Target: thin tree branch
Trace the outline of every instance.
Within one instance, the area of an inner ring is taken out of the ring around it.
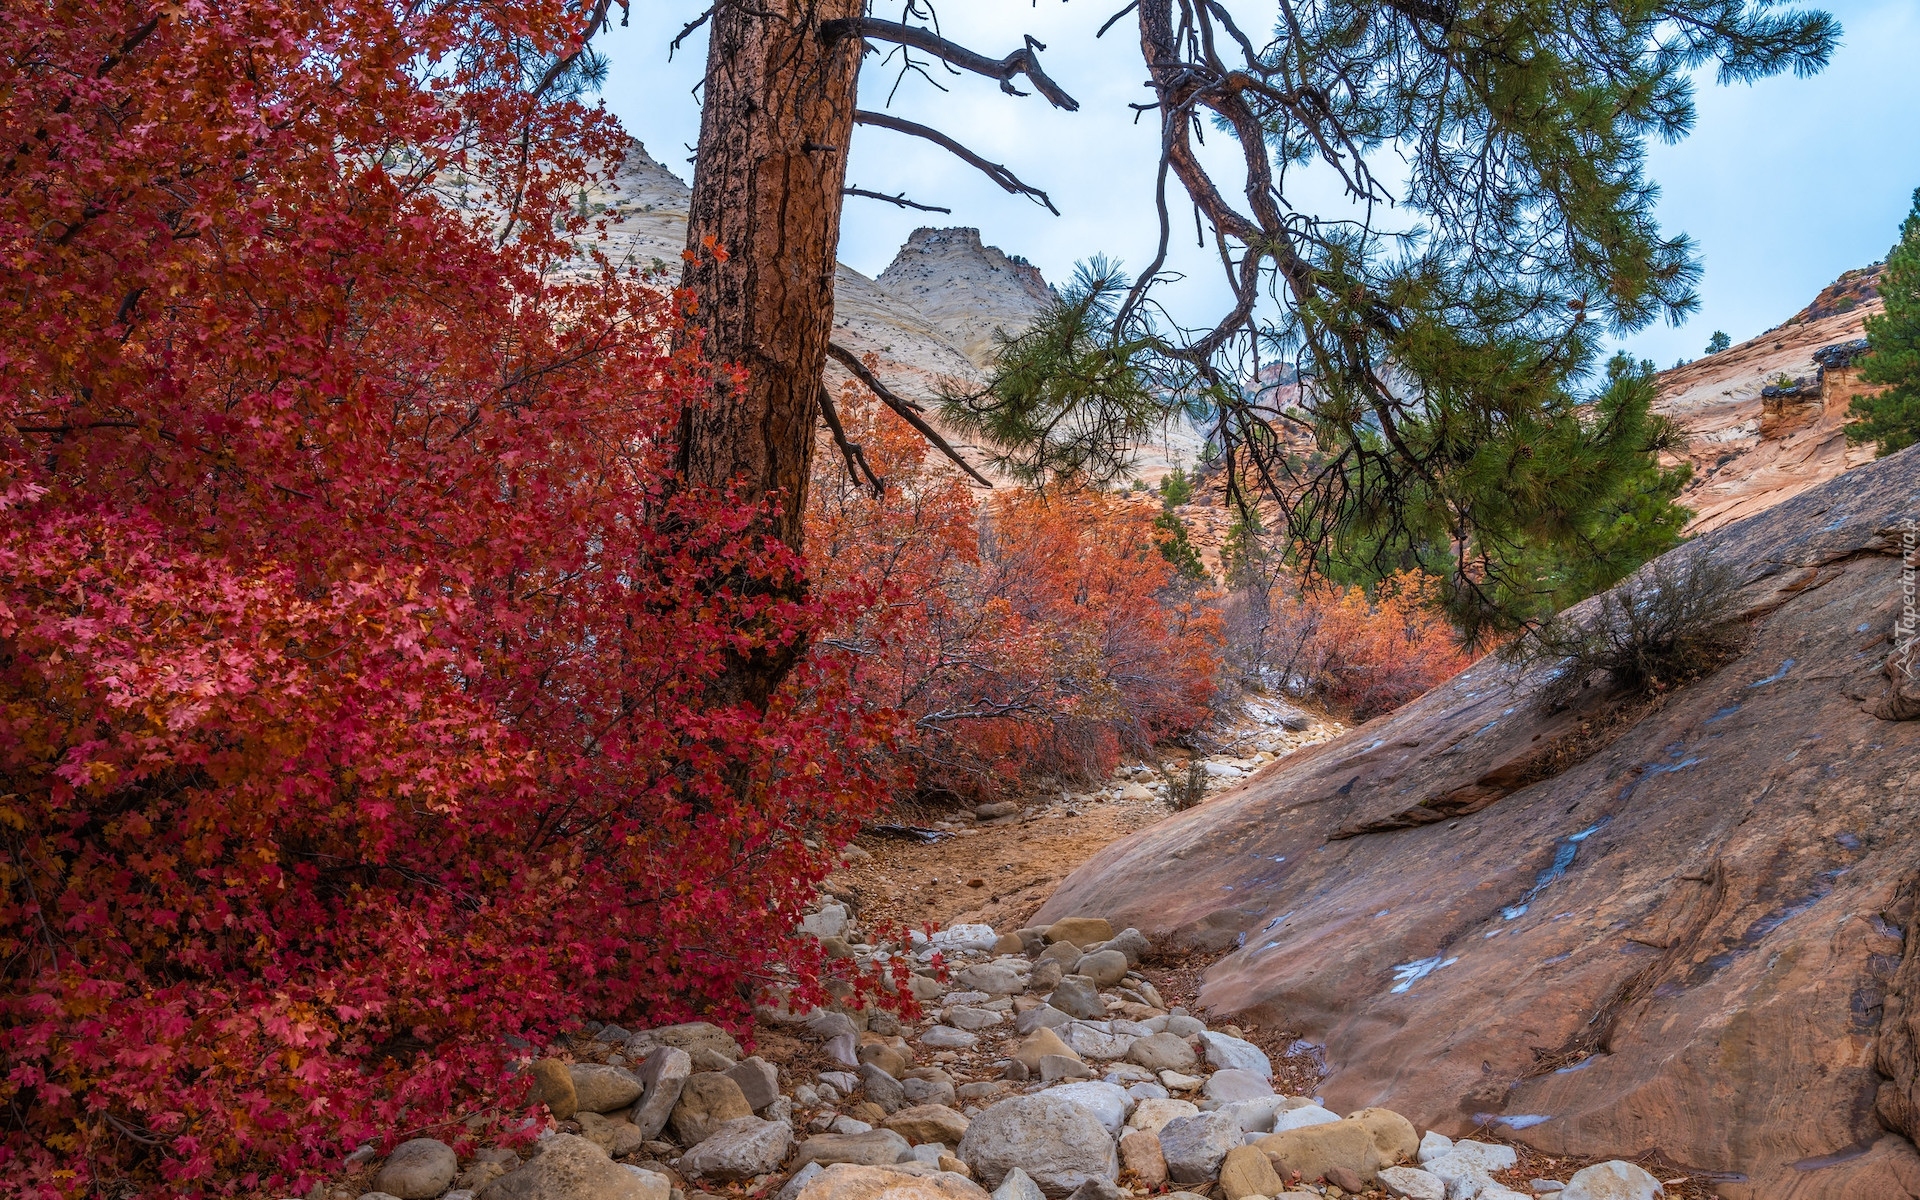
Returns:
[[[829,343],[828,353],[885,404],[904,419],[931,444],[984,487],[991,488],[995,486],[970,464],[921,416],[917,405],[895,394],[874,376],[853,352],[837,344]]]
[[[670,44],[669,51],[669,61],[680,47],[685,39],[711,18],[714,14],[716,6],[710,6],[696,18],[686,24]]]
[[[904,193],[897,195],[889,195],[863,188],[849,186],[842,189],[842,194],[878,200],[894,204],[900,207],[916,209],[921,211],[951,214],[952,210],[946,207],[926,205],[906,199]]]
[[[888,129],[933,142],[979,170],[1010,194],[1025,195],[1035,199],[1056,216],[1059,212],[1046,193],[1021,181],[1005,166],[990,162],[939,130],[883,113],[860,110],[854,116],[855,123]]]
[[[856,17],[826,21],[821,28],[822,37],[830,41],[850,36],[889,42],[922,50],[957,68],[1000,81],[1003,91],[1016,96],[1025,94],[1014,88],[1011,81],[1017,76],[1025,75],[1035,89],[1054,106],[1069,111],[1078,111],[1079,104],[1044,73],[1035,52],[1047,48],[1028,34],[1024,47],[999,60],[994,60],[951,41],[926,28],[870,17]]]
[[[864,454],[863,447],[848,440],[827,387],[822,385],[819,395],[819,406],[823,417],[837,446],[843,455],[850,476],[857,485],[862,474],[868,479],[876,498],[884,493],[884,481],[874,472]]]

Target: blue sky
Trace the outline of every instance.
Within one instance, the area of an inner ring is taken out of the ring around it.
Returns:
[[[1655,326],[1625,339],[1629,349],[1662,365],[1698,354],[1716,328],[1741,341],[1785,320],[1842,271],[1883,257],[1920,184],[1920,3],[1915,0],[1831,0],[1846,33],[1827,71],[1811,79],[1777,78],[1751,86],[1720,87],[1703,78],[1694,133],[1676,146],[1654,145],[1649,158],[1664,227],[1692,234],[1705,265],[1700,311],[1681,329]],[[1152,200],[1154,131],[1134,122],[1126,103],[1145,98],[1139,54],[1125,20],[1097,42],[1093,33],[1119,4],[1084,0],[963,0],[940,7],[944,32],[998,58],[1031,32],[1049,47],[1041,57],[1051,75],[1082,103],[1079,113],[1054,111],[1038,97],[1009,98],[984,78],[940,76],[948,91],[911,77],[901,85],[888,111],[940,127],[1052,195],[1061,217],[999,189],[933,146],[874,128],[858,130],[849,162],[850,183],[953,208],[952,216],[908,212],[871,201],[850,198],[843,223],[841,260],[870,275],[881,272],[912,228],[924,224],[979,226],[988,242],[1032,260],[1055,283],[1068,277],[1075,262],[1100,252],[1137,266],[1150,261],[1157,229]],[[698,126],[697,85],[706,48],[701,30],[668,62],[667,43],[703,3],[635,1],[629,28],[615,28],[601,45],[612,61],[604,100],[654,155],[686,178]],[[1164,297],[1178,317],[1207,320],[1225,300],[1212,261],[1178,236],[1183,211],[1176,208],[1176,266],[1190,273]],[[870,57],[861,85],[862,107],[882,107],[894,72]],[[1230,6],[1250,30],[1271,23],[1271,5],[1260,0],[1232,0]]]

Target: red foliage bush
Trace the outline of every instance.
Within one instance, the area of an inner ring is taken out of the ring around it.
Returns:
[[[858,486],[839,458],[822,454],[817,467],[807,545],[830,619],[822,643],[853,662],[868,702],[897,710],[913,724],[901,758],[922,790],[982,799],[1040,774],[1084,779],[1105,775],[1123,751],[1136,752],[1206,722],[1216,682],[1220,620],[1204,597],[1192,595],[1159,549],[1157,507],[1091,492],[1001,491],[982,503],[955,471],[925,467],[926,446],[901,420],[848,390],[840,400],[847,431],[889,485],[881,498]]]
[[[1244,590],[1235,596],[1230,617],[1242,648],[1258,644],[1257,670],[1265,683],[1297,693],[1310,694],[1360,720],[1397,708],[1461,671],[1473,662],[1438,606],[1439,581],[1417,572],[1402,572],[1383,581],[1371,592],[1322,580],[1300,583],[1285,575],[1270,588]]]
[[[619,146],[610,119],[532,87],[579,39],[577,7],[556,0],[84,5],[65,0],[0,10],[0,236],[10,270],[0,281],[0,972],[0,1195],[50,1197],[112,1192],[188,1196],[303,1187],[363,1138],[465,1137],[526,1111],[506,1058],[585,1016],[740,1019],[775,962],[798,963],[816,999],[820,966],[791,931],[838,844],[876,803],[888,714],[857,705],[831,659],[807,664],[769,711],[708,705],[703,692],[726,650],[805,636],[819,614],[756,587],[802,566],[749,534],[751,506],[669,487],[673,421],[707,386],[697,358],[671,352],[672,301],[573,254],[567,203],[588,169]]]

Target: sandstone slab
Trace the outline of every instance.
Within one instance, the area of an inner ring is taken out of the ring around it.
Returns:
[[[841,1163],[869,1166],[886,1165],[913,1160],[912,1147],[905,1137],[891,1129],[874,1129],[867,1132],[850,1134],[817,1134],[799,1143],[795,1165],[816,1162],[826,1165]]]
[[[1079,947],[1109,940],[1113,937],[1112,925],[1104,918],[1079,916],[1059,918],[1048,925],[1044,935],[1049,943],[1068,942]]]
[[[900,1134],[911,1144],[934,1143],[957,1145],[964,1135],[970,1123],[967,1117],[943,1104],[926,1104],[903,1109],[890,1116],[884,1124],[886,1128]]]
[[[1140,1183],[1151,1189],[1156,1189],[1168,1182],[1168,1167],[1158,1138],[1155,1132],[1135,1129],[1127,1131],[1120,1139],[1118,1145],[1119,1158],[1123,1169],[1131,1172]]]
[[[695,1073],[687,1080],[671,1116],[673,1130],[684,1146],[694,1147],[727,1122],[752,1116],[752,1110],[738,1084],[723,1073]]]
[[[1590,744],[1577,740],[1590,711],[1544,713],[1519,669],[1491,657],[1387,717],[1271,766],[1243,787],[1106,846],[1065,882],[1034,920],[1094,911],[1143,930],[1158,947],[1230,950],[1206,975],[1199,1001],[1208,1009],[1300,1030],[1336,1066],[1320,1089],[1335,1112],[1381,1102],[1444,1134],[1467,1134],[1481,1117],[1547,1154],[1599,1157],[1649,1145],[1693,1169],[1748,1176],[1721,1189],[1730,1198],[1920,1197],[1920,1155],[1885,1128],[1920,1134],[1920,958],[1912,880],[1920,846],[1904,764],[1920,760],[1920,721],[1885,720],[1867,711],[1884,693],[1901,573],[1897,530],[1920,490],[1920,454],[1909,450],[1877,460],[1679,547],[1668,566],[1709,559],[1737,572],[1750,638],[1735,658]],[[1540,1071],[1540,1048],[1574,1070]]]
[[[1266,1154],[1254,1146],[1242,1145],[1229,1151],[1222,1162],[1219,1174],[1219,1185],[1226,1194],[1227,1200],[1245,1200],[1249,1197],[1272,1197],[1284,1190],[1283,1181],[1279,1178]]]
[[[568,1068],[576,1103],[576,1111],[606,1113],[626,1108],[639,1099],[644,1090],[644,1082],[638,1075],[624,1068],[597,1064],[573,1064]]]

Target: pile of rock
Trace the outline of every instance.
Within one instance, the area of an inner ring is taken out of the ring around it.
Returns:
[[[987,1200],[1102,1200],[1157,1193],[1185,1200],[1301,1200],[1377,1194],[1426,1200],[1503,1200],[1555,1191],[1566,1200],[1653,1200],[1661,1185],[1637,1166],[1616,1161],[1518,1193],[1494,1178],[1517,1164],[1512,1147],[1420,1134],[1403,1116],[1379,1107],[1342,1115],[1275,1089],[1272,1060],[1231,1026],[1219,1031],[1162,998],[1138,968],[1148,940],[1098,919],[1072,918],[1002,935],[985,926],[957,926],[915,945],[911,989],[931,1018],[917,1025],[871,1009],[762,1010],[818,1046],[817,1067],[801,1076],[743,1052],[734,1038],[710,1024],[685,1024],[637,1033],[602,1026],[571,1063],[550,1059],[532,1063],[538,1094],[555,1119],[524,1163],[513,1150],[485,1150],[462,1169],[451,1148],[426,1138],[401,1145],[376,1174],[367,1200],[698,1200],[706,1187],[743,1184],[746,1194],[785,1200]],[[864,944],[843,910],[831,905],[809,919],[808,931],[864,959],[900,952]]]

